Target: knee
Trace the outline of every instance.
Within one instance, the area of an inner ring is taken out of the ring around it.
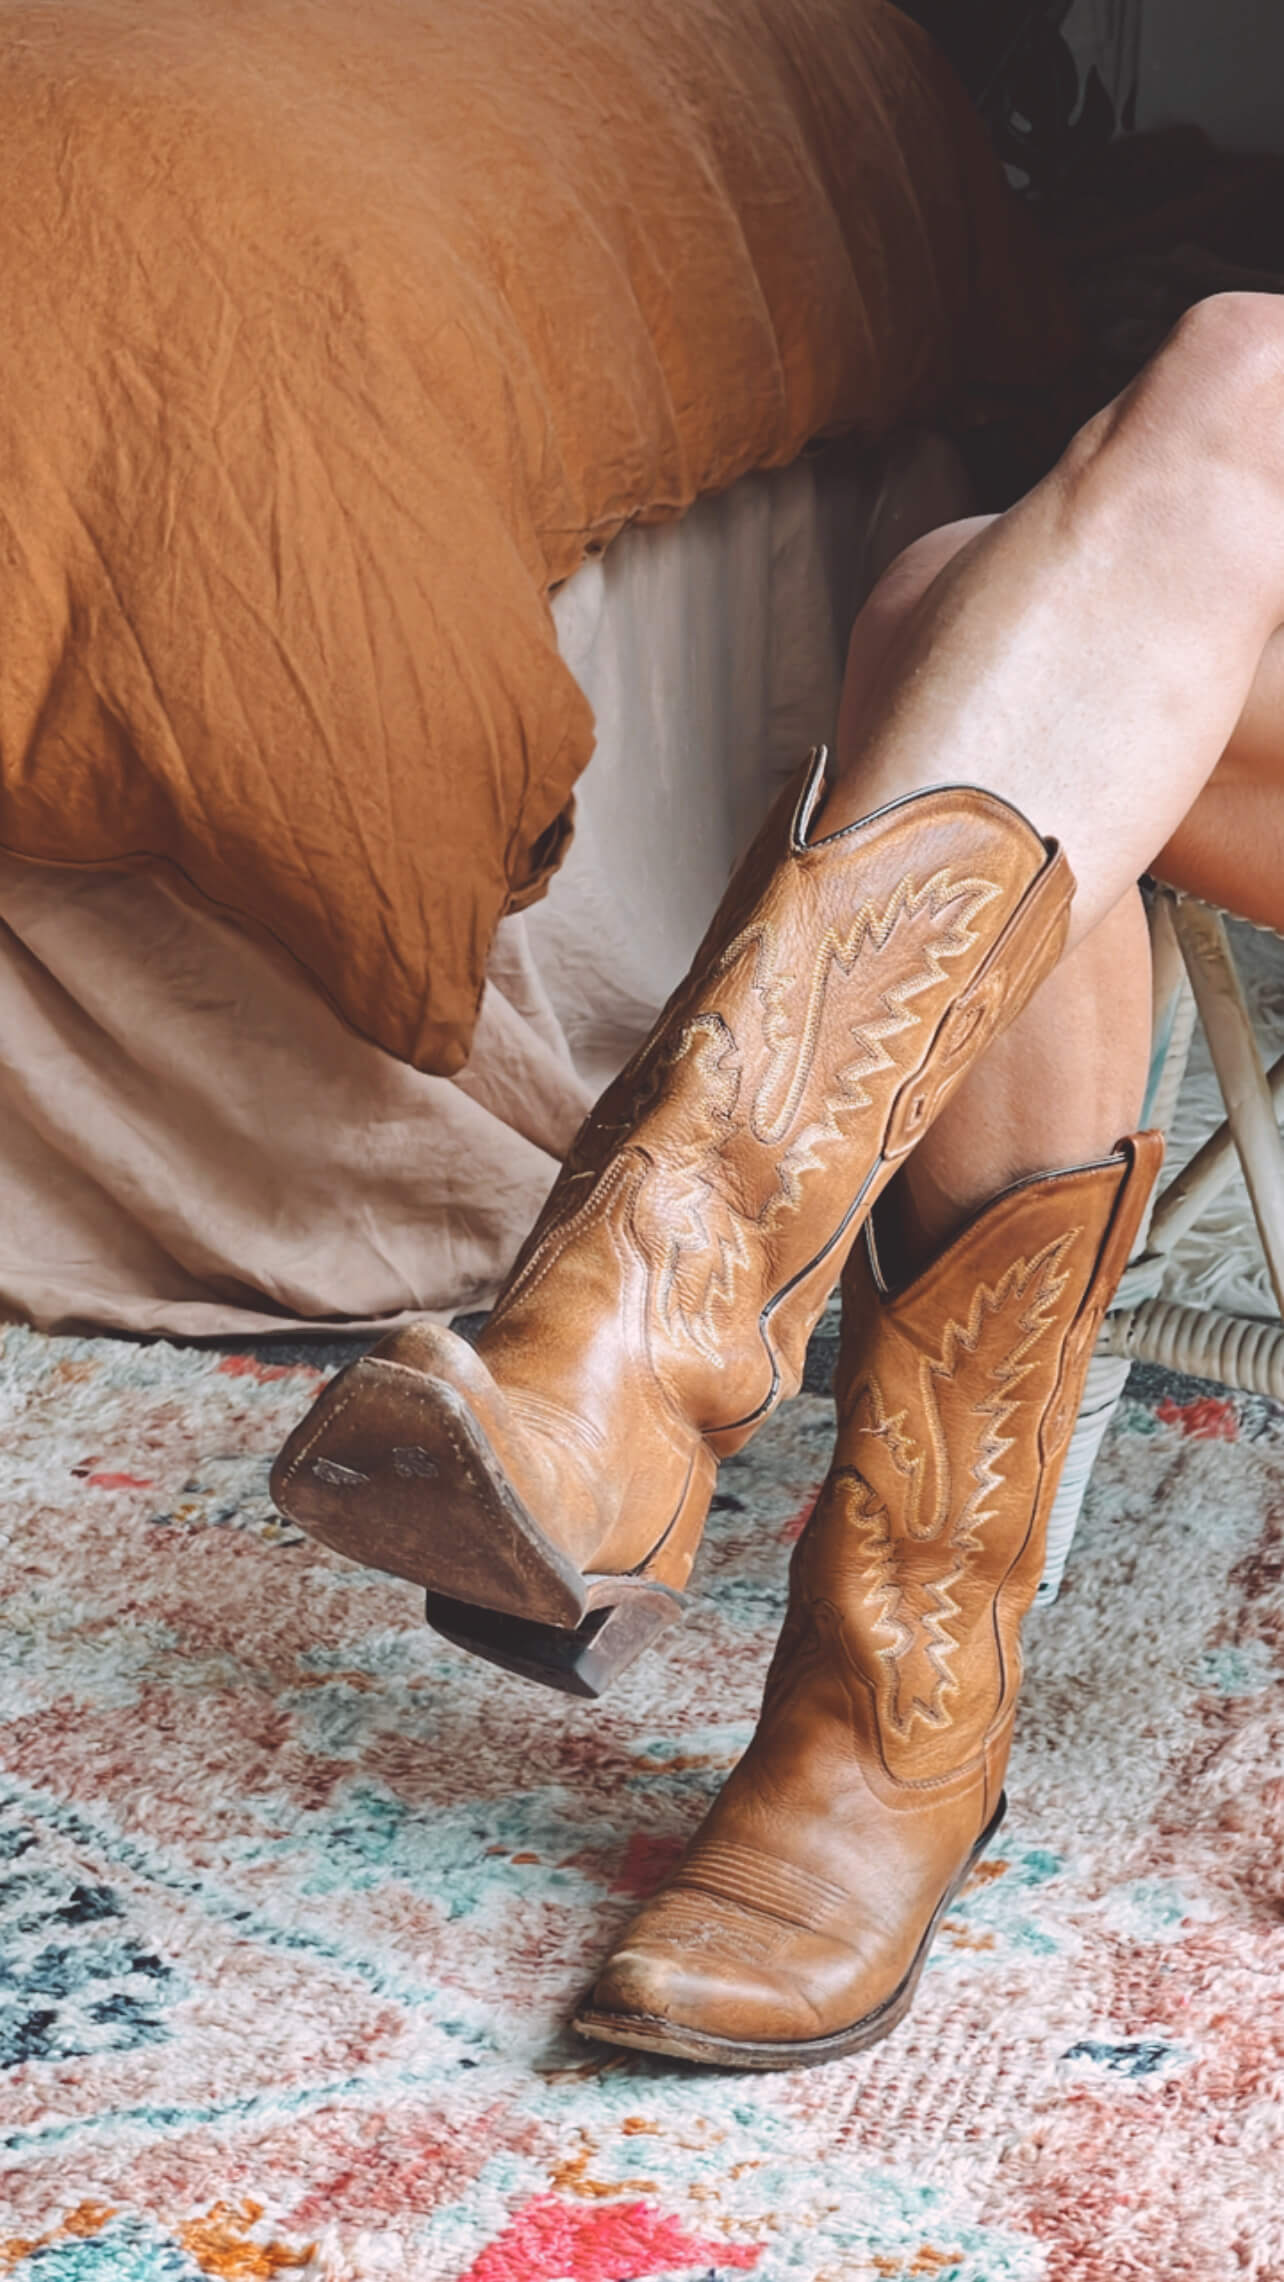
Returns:
[[[1188,384],[1245,413],[1278,408],[1284,393],[1284,295],[1253,292],[1223,292],[1192,305],[1175,327],[1166,351]]]
[[[1199,302],[1182,318],[1164,346],[1127,391],[1080,432],[1058,470],[1060,495],[1073,523],[1100,550],[1125,549],[1139,532],[1149,536],[1178,575],[1194,564],[1207,575],[1274,591],[1284,573],[1284,296],[1228,292]]]
[[[1273,486],[1284,486],[1284,295],[1232,291],[1205,298],[1183,315],[1160,351],[1129,390],[1083,431],[1088,456],[1105,446],[1115,462],[1130,457],[1151,471],[1162,470],[1188,491],[1201,466],[1222,473],[1259,475]]]
[[[1263,460],[1271,474],[1284,477],[1284,295],[1234,292],[1215,295],[1195,305],[1177,324],[1165,354],[1172,368],[1164,379],[1186,396],[1189,419],[1207,448],[1237,459]]]
[[[995,518],[991,516],[977,516],[940,526],[918,537],[900,552],[882,574],[857,616],[848,645],[847,681],[868,678],[909,629],[929,589]]]
[[[901,550],[881,576],[866,607],[891,619],[901,619],[913,612],[938,577],[997,517],[980,514],[929,529]]]

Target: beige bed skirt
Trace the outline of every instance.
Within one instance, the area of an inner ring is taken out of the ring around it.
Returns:
[[[833,723],[847,628],[877,572],[918,532],[968,511],[966,482],[951,447],[929,436],[869,458],[835,450],[739,483],[674,526],[628,532],[555,598],[560,647],[598,717],[598,750],[581,784],[577,838],[546,902],[500,925],[472,1056],[458,1078],[425,1077],[352,1033],[290,958],[180,897],[163,877],[76,873],[0,859],[0,1310],[52,1330],[89,1327],[191,1336],[379,1327],[414,1311],[446,1316],[488,1302],[537,1210],[594,1091],[632,1050],[690,957],[734,862],[783,776]]]

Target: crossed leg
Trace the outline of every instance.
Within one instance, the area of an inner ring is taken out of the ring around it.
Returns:
[[[1149,951],[1135,880],[1144,870],[1284,933],[1284,299],[1231,294],[1197,306],[1128,393],[1089,425],[1054,472],[1008,515],[947,526],[916,543],[893,565],[857,622],[850,649],[827,822],[838,823],[947,770],[1002,792],[1065,841],[1079,884],[1066,959],[977,1065],[916,1150],[899,1185],[902,1233],[911,1252],[931,1249],[999,1187],[1049,1166],[1090,1159],[1138,1121],[1150,1047]]]
[[[1261,764],[1282,671],[1273,638],[1284,623],[1284,297],[1226,294],[1196,305],[1130,389],[1084,428],[1049,476],[1002,518],[920,542],[937,567],[925,586],[919,547],[899,559],[866,609],[852,639],[857,685],[839,723],[837,776],[825,818],[833,826],[945,775],[998,792],[1065,845],[1078,883],[1069,944],[1091,932],[1171,842],[1178,853],[1197,802],[1224,755],[1239,747],[1227,782]],[[1262,864],[1258,889],[1272,907],[1252,916],[1284,915],[1284,880]],[[1209,850],[1215,799],[1195,836]]]

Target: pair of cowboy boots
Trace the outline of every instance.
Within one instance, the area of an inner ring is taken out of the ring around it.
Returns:
[[[822,748],[768,819],[654,1033],[587,1120],[477,1347],[425,1323],[398,1332],[332,1382],[282,1452],[272,1482],[282,1512],[338,1550],[424,1584],[430,1622],[458,1644],[547,1685],[595,1695],[680,1612],[721,1457],[739,1448],[800,1380],[808,1337],[848,1257],[836,1461],[794,1562],[790,1604],[757,1735],[675,1877],[625,1937],[576,2023],[589,2036],[739,2065],[795,2065],[872,2042],[905,2011],[938,1919],[996,1825],[1019,1666],[1018,1627],[1038,1582],[1046,1518],[1098,1323],[1129,1251],[1156,1161],[1152,1137],[1140,1136],[1103,1163],[1024,1184],[1001,1197],[901,1292],[886,1289],[871,1241],[852,1251],[884,1187],[978,1056],[1057,962],[1074,887],[1065,857],[1001,799],[967,787],[917,793],[834,833],[816,831],[827,762]]]

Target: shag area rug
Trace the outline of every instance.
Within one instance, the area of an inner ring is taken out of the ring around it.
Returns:
[[[663,1873],[747,1737],[781,1608],[787,1556],[827,1462],[831,1406],[804,1393],[723,1473],[693,1616],[596,1708],[563,1701],[457,1656],[422,1626],[415,1592],[329,1555],[275,1520],[265,1492],[269,1457],[322,1378],[312,1361],[10,1331],[0,1361],[5,1644],[0,1679],[0,2269],[13,2282],[631,2282],[1124,2282],[1280,2282],[1284,2275],[1284,1701],[1278,1663],[1284,1607],[1284,1414],[1188,1385],[1135,1379],[1104,1451],[1060,1603],[1031,1620],[1024,1711],[1000,1847],[947,1919],[908,2025],[870,2055],[777,2078],[712,2074],[583,2046],[563,2027],[577,1995],[637,1898]]]

